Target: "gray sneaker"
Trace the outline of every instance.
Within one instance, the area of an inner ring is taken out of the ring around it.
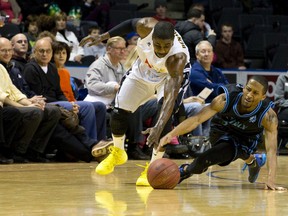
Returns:
[[[91,153],[95,158],[96,158],[109,154],[109,147],[114,145],[112,140],[101,140],[101,141],[97,143],[97,144],[93,146]]]

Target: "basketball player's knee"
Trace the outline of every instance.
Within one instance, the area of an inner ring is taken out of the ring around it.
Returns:
[[[111,128],[111,132],[115,135],[122,135],[126,133],[128,126],[128,120],[131,113],[122,109],[114,108],[112,112],[111,113],[111,124],[110,122]]]

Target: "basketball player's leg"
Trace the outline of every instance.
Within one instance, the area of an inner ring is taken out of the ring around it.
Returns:
[[[139,186],[150,186],[150,185],[147,178],[147,173],[149,165],[150,164],[154,161],[163,157],[165,153],[165,151],[158,151],[158,153],[155,146],[152,151],[152,154],[151,159],[149,164],[147,163],[144,170],[138,178],[136,182],[136,185]],[[157,92],[158,106],[158,111],[157,120],[160,114],[163,102],[164,90],[164,82],[166,81],[163,81],[158,84]],[[172,116],[170,116],[170,117],[166,123],[162,132],[160,138],[169,132],[172,128]],[[173,113],[177,110],[177,108],[182,100],[182,96],[183,92],[182,90],[181,93],[179,93],[178,97],[175,103]]]
[[[150,96],[154,94],[153,85],[152,87],[143,82],[134,79],[130,79],[129,75],[122,84],[120,89],[116,96],[115,101],[115,107],[112,113],[111,118],[111,129],[114,146],[110,150],[110,155],[97,166],[96,171],[98,174],[105,175],[113,172],[116,165],[121,165],[127,161],[127,155],[124,148],[125,138],[125,134],[127,130],[129,118],[130,114],[134,112],[141,104],[148,100]]]
[[[215,145],[210,149],[202,153],[196,158],[195,158],[191,164],[184,164],[180,166],[180,171],[181,177],[180,182],[187,178],[188,178],[194,174],[200,174],[206,171],[210,166],[218,164],[223,166],[227,165],[231,162],[236,159],[235,155],[236,153],[236,146],[228,142],[222,142]]]

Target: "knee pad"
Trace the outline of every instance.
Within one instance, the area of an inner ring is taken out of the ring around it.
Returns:
[[[119,135],[124,135],[126,132],[127,131],[129,118],[131,114],[131,112],[126,111],[122,109],[116,108],[114,108],[111,113],[111,117],[110,122],[111,130],[112,134]]]

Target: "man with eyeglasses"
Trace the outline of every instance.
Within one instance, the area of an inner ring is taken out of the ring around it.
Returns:
[[[121,80],[125,72],[124,68],[121,62],[125,57],[126,43],[125,39],[119,36],[115,36],[107,40],[106,47],[106,53],[104,56],[100,57],[91,64],[87,72],[85,79],[85,83],[88,90],[88,94],[84,100],[85,101],[102,101],[106,105],[109,116],[112,106],[113,108],[113,102],[117,92],[119,89]],[[129,128],[126,134],[128,142],[128,153],[129,159],[144,160],[148,160],[150,157],[142,152],[142,150],[139,144],[144,140],[142,133],[141,135],[142,127],[142,119],[135,125],[133,120],[129,119]],[[141,118],[140,114],[133,115],[134,119]],[[151,109],[156,109],[152,105],[150,109],[152,111],[152,115],[156,112]],[[135,131],[134,128],[138,128]]]
[[[48,162],[48,160],[44,158],[43,154],[48,143],[49,139],[55,128],[60,118],[60,112],[58,108],[46,110],[45,107],[45,99],[41,96],[37,96],[29,98],[18,89],[13,83],[9,76],[9,75],[13,78],[13,74],[10,74],[14,65],[10,62],[13,51],[11,43],[8,39],[2,37],[0,40],[0,73],[1,77],[0,82],[0,93],[5,98],[4,105],[12,106],[17,108],[23,116],[23,120],[18,129],[13,143],[15,147],[13,150],[15,154],[14,158],[15,162],[25,162],[29,161],[40,162]],[[53,118],[49,117],[53,116]]]
[[[89,68],[86,75],[85,79],[85,83],[88,90],[88,96],[83,100],[90,101],[102,101],[107,107],[111,106],[111,102],[114,100],[116,93],[119,89],[121,80],[125,72],[122,63],[121,65],[121,60],[123,60],[125,56],[126,45],[126,41],[121,37],[118,36],[110,38],[107,42],[106,47],[106,53],[104,56],[99,58],[92,63]]]
[[[158,119],[154,127],[148,129],[143,133],[150,134],[147,138],[147,146],[154,147],[150,163],[164,156],[165,151],[157,152],[156,151],[161,134],[170,131],[172,126],[171,116],[173,112],[173,107],[179,105],[175,102],[179,95],[179,91],[183,93],[181,86],[185,85],[185,79],[182,77],[187,73],[186,66],[189,72],[189,52],[180,35],[174,30],[174,26],[168,22],[158,21],[153,18],[143,18],[141,19],[133,19],[125,21],[97,37],[87,37],[82,40],[80,44],[83,45],[87,42],[91,42],[91,44],[96,44],[111,37],[119,35],[124,35],[135,30],[140,37],[137,43],[137,50],[139,57],[134,63],[130,72],[123,81],[115,99],[115,108],[112,113],[111,126],[114,144],[109,156],[96,167],[96,173],[103,175],[107,175],[114,171],[114,166],[124,164],[127,160],[127,155],[124,149],[125,133],[128,126],[128,120],[131,114],[137,110],[139,106],[149,100],[156,92],[159,106]],[[137,180],[136,186],[150,186],[147,177],[148,164],[145,169]]]
[[[60,85],[60,80],[57,69],[54,64],[50,62],[52,58],[52,46],[50,41],[44,38],[43,38],[36,41],[33,54],[34,55],[34,59],[28,62],[25,66],[23,71],[23,75],[31,90],[39,95],[43,95],[48,103],[58,104],[69,110],[75,109],[75,107],[79,108],[79,115],[80,125],[84,127],[87,133],[90,138],[98,141],[103,140],[103,142],[98,142],[96,146],[91,146],[92,155],[96,157],[100,157],[107,154],[109,146],[112,144],[111,141],[105,141],[106,137],[106,106],[101,102],[92,102],[81,101],[69,102],[62,91]]]

